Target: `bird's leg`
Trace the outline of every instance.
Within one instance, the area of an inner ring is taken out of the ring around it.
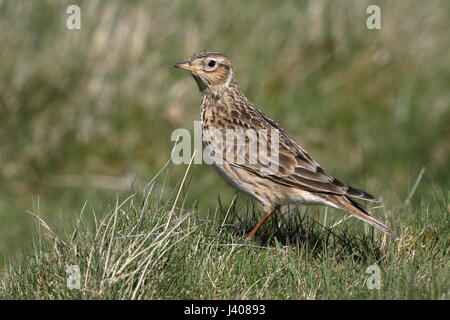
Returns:
[[[275,209],[273,206],[264,206],[263,209],[264,215],[251,231],[248,235],[245,240],[247,242],[251,241],[251,240],[257,231],[268,217],[272,214]]]

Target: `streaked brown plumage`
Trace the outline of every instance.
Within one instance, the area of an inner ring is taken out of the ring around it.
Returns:
[[[233,72],[230,59],[219,52],[200,51],[184,62],[176,64],[175,67],[187,70],[192,74],[201,92],[201,109],[200,116],[202,125],[203,143],[205,147],[211,147],[217,152],[216,156],[222,160],[212,164],[216,171],[232,186],[258,200],[263,204],[264,215],[248,236],[247,241],[251,239],[262,224],[278,206],[291,203],[300,204],[319,204],[341,209],[379,229],[394,238],[398,238],[390,229],[354,200],[354,198],[370,201],[378,201],[375,197],[362,190],[346,185],[330,175],[298,145],[292,137],[276,123],[256,108],[242,93]],[[276,137],[273,132],[278,134],[278,167],[276,172],[264,171],[269,165],[264,157],[257,157],[257,161],[251,161],[254,151],[248,146],[252,139],[241,131],[252,129],[258,132],[267,131],[267,135],[258,135],[258,139],[263,139],[269,150]],[[219,143],[212,137],[210,132],[213,127],[216,133],[225,137],[227,129],[238,133],[236,140]],[[234,160],[226,156],[226,152],[231,150],[235,156]],[[243,139],[244,144],[237,143],[239,137]],[[244,161],[234,161],[239,155]]]

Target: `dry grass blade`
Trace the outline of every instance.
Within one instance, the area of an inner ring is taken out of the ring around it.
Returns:
[[[410,192],[403,205],[401,210],[403,210],[407,207],[415,192],[422,178],[425,171],[425,167],[422,167],[416,180]]]
[[[171,221],[172,216],[175,208],[183,186],[187,177],[187,175],[192,164],[194,158],[197,151],[197,149],[195,149],[188,165],[178,191],[173,205],[169,213],[169,215],[165,229],[166,231]]]
[[[221,225],[220,230],[217,236],[218,239],[223,230],[225,222],[226,221],[231,210],[236,200],[237,196],[237,194],[235,194],[228,209],[226,214]]]
[[[55,240],[60,241],[61,241],[57,235],[49,226],[41,217],[28,210],[25,211],[37,219],[42,226],[48,231]]]

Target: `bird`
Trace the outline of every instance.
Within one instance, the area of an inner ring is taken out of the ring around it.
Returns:
[[[262,203],[263,215],[244,240],[250,242],[260,227],[274,211],[284,205],[322,205],[342,210],[374,227],[395,239],[400,239],[394,232],[356,200],[379,202],[377,198],[367,192],[344,183],[329,174],[281,127],[256,107],[241,91],[230,60],[226,55],[215,51],[202,50],[194,54],[184,62],[176,63],[173,67],[186,70],[192,75],[201,93],[200,116],[203,148],[210,150],[210,157],[213,168],[228,184]],[[265,144],[267,149],[275,150],[273,159],[278,160],[275,166],[270,160],[269,152],[263,153],[258,147]],[[236,134],[236,139],[223,139],[231,132]],[[257,142],[258,149],[251,147]],[[245,132],[257,133],[252,135]]]

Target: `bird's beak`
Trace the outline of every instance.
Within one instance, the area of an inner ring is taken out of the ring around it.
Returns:
[[[192,66],[191,65],[189,62],[185,61],[186,62],[181,62],[174,65],[175,68],[178,68],[183,69],[189,71],[196,71],[196,68]]]

